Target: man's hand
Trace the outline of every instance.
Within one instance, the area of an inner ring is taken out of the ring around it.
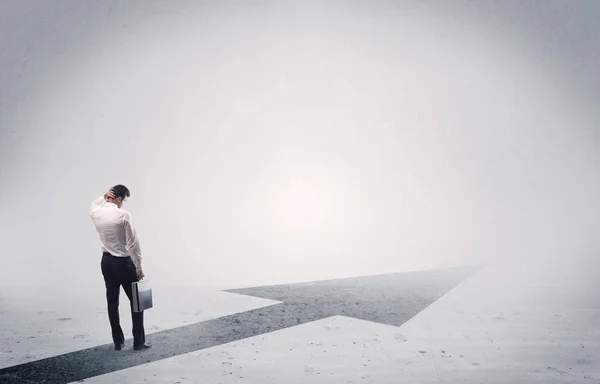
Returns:
[[[112,187],[106,194],[105,192],[104,199],[107,200],[110,198],[114,198],[115,197]]]
[[[142,272],[144,271],[138,271],[137,274],[139,280],[142,280],[145,276],[146,275]]]

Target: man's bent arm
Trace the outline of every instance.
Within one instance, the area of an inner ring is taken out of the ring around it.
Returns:
[[[90,214],[94,212],[96,210],[104,206],[106,202],[104,195],[102,196],[100,196],[94,200],[91,204],[90,210]]]
[[[126,242],[126,247],[131,257],[133,262],[136,267],[138,273],[142,272],[142,262],[141,249],[138,237],[131,217],[128,213],[123,217],[124,223],[125,234]]]

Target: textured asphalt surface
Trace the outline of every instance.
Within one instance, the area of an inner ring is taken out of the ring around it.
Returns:
[[[143,351],[132,351],[130,339],[123,351],[115,351],[112,343],[10,367],[0,370],[0,384],[25,384],[29,383],[64,384],[96,376],[235,341],[338,315],[346,316],[393,326],[400,326],[441,297],[474,273],[478,271],[480,267],[459,267],[454,268],[320,281],[312,282],[228,290],[228,292],[282,301],[281,303],[151,334],[147,340],[153,344],[153,348]]]

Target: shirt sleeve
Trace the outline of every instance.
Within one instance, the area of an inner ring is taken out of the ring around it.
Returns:
[[[123,215],[126,244],[126,247],[138,272],[142,272],[142,268],[141,261],[142,263],[141,249],[139,241],[133,222],[132,218],[130,214]]]
[[[96,210],[102,207],[106,204],[106,199],[105,201],[104,195],[97,197],[91,204],[90,210],[90,214],[91,214]]]

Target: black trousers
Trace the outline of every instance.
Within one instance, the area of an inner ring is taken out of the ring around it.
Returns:
[[[132,329],[134,346],[138,346],[145,343],[145,336],[143,316],[143,312],[133,312],[132,287],[133,282],[139,281],[134,263],[130,257],[117,257],[105,252],[102,256],[101,267],[102,273],[105,280],[108,315],[112,332],[112,336],[115,344],[123,344],[125,339],[120,323],[119,312],[119,304],[120,288],[123,288],[129,300],[131,311],[133,328]]]

